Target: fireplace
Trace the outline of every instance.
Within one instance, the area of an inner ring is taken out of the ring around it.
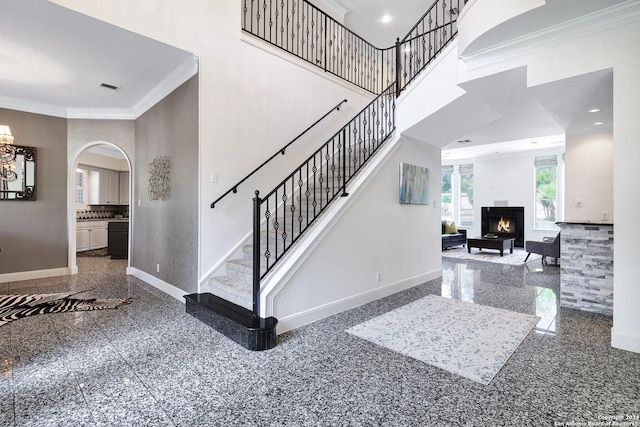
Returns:
[[[502,237],[506,237],[515,238],[514,246],[519,247],[524,247],[524,207],[482,207],[481,216],[481,229],[482,235],[489,234],[493,234]]]

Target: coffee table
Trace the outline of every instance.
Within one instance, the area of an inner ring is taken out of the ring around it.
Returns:
[[[515,238],[504,238],[500,237],[494,238],[488,238],[479,236],[481,237],[468,238],[467,243],[468,253],[471,253],[471,248],[473,247],[477,248],[481,251],[483,249],[492,249],[500,251],[500,256],[503,256],[504,250],[509,249],[511,254],[513,251]]]

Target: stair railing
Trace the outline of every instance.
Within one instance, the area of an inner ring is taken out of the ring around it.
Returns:
[[[314,127],[321,121],[334,111],[339,111],[342,104],[346,103],[348,99],[344,99],[302,132],[291,141],[281,148],[246,176],[234,185],[232,187],[211,203],[210,207],[214,209],[216,204],[230,193],[236,193],[239,186],[279,155],[285,155],[286,149],[294,143]]]
[[[391,135],[395,129],[395,86],[393,83],[377,97],[270,192],[261,199],[259,190],[255,192],[253,216],[253,313],[259,313],[260,281],[325,210],[336,197],[348,195],[347,185],[364,165]]]
[[[253,201],[253,315],[258,318],[260,310],[260,281],[264,277],[336,197],[348,195],[346,185],[395,130],[395,99],[457,34],[457,16],[468,0],[436,0],[403,39],[397,39],[395,46],[385,49],[375,47],[305,0],[243,0],[243,30],[365,90],[380,95],[276,187],[262,199],[257,189]],[[227,192],[235,192],[243,180]],[[211,204],[212,209],[219,199]]]

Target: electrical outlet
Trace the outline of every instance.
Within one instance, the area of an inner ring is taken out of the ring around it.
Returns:
[[[160,270],[160,267],[158,262],[157,267],[157,271],[159,274]]]
[[[376,281],[379,282],[381,278],[381,274],[382,273],[378,272],[376,274]]]
[[[211,183],[217,183],[218,181],[218,174],[212,172],[210,175],[210,179]]]
[[[601,220],[607,222],[605,221],[609,221],[609,213],[607,211],[603,211],[601,216]]]
[[[583,201],[581,198],[577,198],[579,199],[576,199],[576,207],[578,208],[582,207]]]

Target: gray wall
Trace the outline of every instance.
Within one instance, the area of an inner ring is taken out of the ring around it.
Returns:
[[[130,261],[131,266],[143,271],[185,291],[191,293],[197,291],[198,243],[198,78],[196,75],[136,120],[135,131],[136,136],[134,198],[134,231],[133,246]],[[167,200],[150,201],[148,194],[149,166],[156,156],[169,156],[171,163],[171,197]],[[159,263],[160,271],[156,269]]]
[[[67,199],[67,123],[66,119],[4,109],[0,109],[0,123],[9,125],[15,138],[14,144],[37,147],[36,185],[37,201],[0,201],[0,273],[10,273],[68,267]]]

